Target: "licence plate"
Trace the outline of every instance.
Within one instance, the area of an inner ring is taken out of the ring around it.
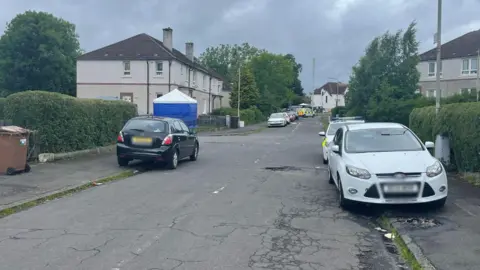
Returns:
[[[144,137],[132,137],[132,143],[137,144],[151,144],[152,142],[152,138]]]
[[[386,184],[388,185],[384,185],[383,188],[384,193],[414,193],[418,192],[418,185],[412,184]]]

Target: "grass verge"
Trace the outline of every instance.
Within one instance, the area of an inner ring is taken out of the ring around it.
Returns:
[[[478,173],[463,173],[463,175],[461,174],[459,174],[459,177],[463,179],[469,183],[477,187],[480,187],[480,174]]]
[[[391,232],[393,236],[393,241],[399,250],[401,256],[404,260],[411,268],[413,270],[423,270],[423,268],[418,261],[414,255],[410,250],[407,245],[404,241],[401,236],[398,232],[391,224],[388,218],[384,216],[383,216],[378,219],[378,221],[383,228]]]
[[[7,208],[0,210],[0,219],[5,217],[31,208],[41,204],[73,194],[87,189],[95,186],[94,182],[90,182],[85,184],[75,187],[64,190],[59,191],[52,194],[29,201]],[[127,170],[120,173],[96,180],[95,183],[102,184],[123,179],[133,176],[134,174],[133,170]]]

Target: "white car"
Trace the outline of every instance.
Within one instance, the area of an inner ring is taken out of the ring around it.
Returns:
[[[283,127],[287,125],[288,124],[286,119],[285,116],[286,113],[275,113],[271,114],[268,120],[268,127],[278,126],[282,126]]]
[[[328,158],[329,148],[332,144],[331,143],[335,134],[338,129],[339,128],[347,124],[361,123],[365,123],[365,121],[363,120],[354,120],[347,119],[343,120],[336,120],[330,123],[326,132],[319,132],[319,136],[324,138],[323,143],[322,141],[323,160],[323,164],[327,164],[328,162]]]
[[[348,207],[354,202],[378,204],[402,204],[431,203],[435,207],[439,208],[444,206],[448,193],[447,175],[443,166],[438,160],[431,155],[428,149],[434,147],[434,143],[427,141],[424,145],[411,130],[401,124],[393,123],[367,123],[363,124],[346,125],[338,129],[335,134],[329,155],[328,167],[330,183],[335,184],[339,192],[339,203],[341,207]]]

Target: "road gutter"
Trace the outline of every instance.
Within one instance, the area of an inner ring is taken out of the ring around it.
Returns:
[[[393,236],[392,241],[397,247],[402,257],[412,270],[436,270],[436,269],[424,254],[418,245],[416,245],[410,236],[402,231],[391,219],[385,216],[381,216],[378,220],[379,224],[387,230],[390,231]]]
[[[26,200],[11,204],[0,210],[0,219],[11,215],[34,207],[48,202],[57,199],[61,198],[86,190],[90,188],[110,182],[116,181],[128,178],[137,174],[135,170],[126,170],[118,173],[86,183],[71,187],[54,191],[40,196],[35,198]]]

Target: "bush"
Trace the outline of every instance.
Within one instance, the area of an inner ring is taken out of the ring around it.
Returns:
[[[331,115],[334,116],[338,115],[337,114],[341,117],[347,116],[346,115],[348,111],[346,108],[347,107],[341,106],[337,106],[339,107],[334,107],[331,111]]]
[[[245,122],[245,125],[253,124],[265,121],[265,117],[261,111],[257,108],[257,107],[253,106],[247,109],[241,110],[240,111],[240,116],[241,120]],[[220,108],[212,111],[212,115],[219,115],[223,116],[228,115],[233,116],[237,116],[237,109],[235,108]]]
[[[435,114],[435,107],[433,106],[417,109],[413,111],[410,117],[410,127],[419,135],[422,140],[433,140],[437,134],[443,134],[449,136],[450,144],[453,154],[454,160],[451,160],[460,171],[473,172],[480,171],[480,155],[477,154],[480,152],[480,102],[469,102],[471,103],[451,104],[443,105],[440,110],[437,117]]]
[[[53,152],[53,153],[74,151],[113,144],[119,131],[127,120],[137,115],[136,105],[122,101],[111,101],[88,99],[79,99],[69,96],[56,93],[40,91],[27,91],[10,95],[6,98],[5,113],[5,118],[11,119],[14,125],[22,126],[38,132],[37,142],[41,152]]]
[[[227,115],[233,116],[237,116],[237,109],[235,108],[229,108],[221,107],[223,108],[214,109],[211,114],[214,115],[224,116]]]
[[[0,98],[0,120],[4,119],[4,108],[6,100],[5,98]]]

